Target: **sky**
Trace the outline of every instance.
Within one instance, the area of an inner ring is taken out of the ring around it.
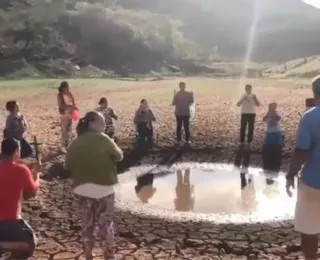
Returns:
[[[302,0],[305,2],[316,7],[320,8],[320,0]]]

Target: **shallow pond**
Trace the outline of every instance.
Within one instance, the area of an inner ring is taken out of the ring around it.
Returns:
[[[155,208],[171,210],[182,212],[187,212],[211,214],[236,215],[251,215],[262,221],[271,220],[277,218],[282,218],[284,219],[293,217],[296,195],[294,191],[292,198],[287,195],[285,187],[285,178],[284,173],[269,175],[264,174],[261,169],[257,168],[240,169],[232,165],[224,164],[211,164],[205,163],[191,164],[182,163],[176,164],[169,168],[162,167],[144,166],[132,168],[129,172],[125,173],[127,175],[117,187],[117,195],[120,200]]]

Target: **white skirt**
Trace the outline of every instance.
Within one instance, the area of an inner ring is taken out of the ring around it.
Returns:
[[[295,230],[299,232],[304,234],[315,235],[320,234],[320,189],[315,189],[306,185],[300,178],[298,181],[297,200],[296,205],[294,222]]]
[[[114,186],[107,186],[90,183],[85,183],[74,188],[73,191],[75,194],[86,197],[95,199],[99,199],[107,196],[115,192],[115,190]]]

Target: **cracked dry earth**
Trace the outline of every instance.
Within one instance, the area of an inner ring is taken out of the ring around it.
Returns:
[[[118,259],[138,260],[155,259],[297,259],[301,256],[297,234],[292,231],[292,225],[288,222],[270,224],[218,225],[207,223],[173,223],[160,218],[156,219],[133,215],[127,212],[117,211],[115,220],[117,253]],[[152,106],[157,118],[157,145],[161,147],[171,147],[175,142],[175,120],[172,107],[170,106],[173,90],[177,88],[177,79],[160,82],[119,82],[86,80],[82,82],[76,80],[73,85],[89,85],[85,88],[74,86],[74,93],[82,113],[96,107],[99,98],[106,95],[119,116],[118,134],[120,147],[125,148],[130,146],[134,137],[132,118],[141,98],[147,98]],[[41,191],[36,199],[25,203],[24,215],[36,232],[40,241],[33,259],[83,259],[79,223],[69,182],[56,180],[49,182],[43,180]],[[240,88],[233,88],[239,84],[238,80],[194,79],[186,79],[189,89],[194,90],[197,105],[195,122],[192,128],[192,146],[199,148],[211,147],[232,150],[237,146],[239,123],[239,112],[235,104],[242,92]],[[56,88],[59,82],[55,82],[53,88],[48,88],[15,92],[10,89],[2,90],[0,99],[3,103],[9,99],[17,99],[21,103],[23,112],[29,123],[29,137],[36,135],[41,145],[43,157],[47,159],[58,151],[59,133],[59,118],[56,105]],[[270,101],[277,100],[284,119],[284,128],[286,135],[286,152],[290,152],[293,146],[295,133],[299,119],[299,112],[304,111],[304,99],[310,96],[310,89],[297,82],[260,80],[252,82],[262,104],[258,112],[253,149],[258,149],[263,141],[265,127],[262,118]],[[211,161],[215,157],[208,153],[207,159],[203,157],[198,160]],[[97,251],[97,259],[102,259],[101,252]],[[198,158],[189,158],[194,162]],[[222,158],[229,158],[227,153]]]
[[[217,224],[202,222],[171,222],[165,219],[134,215],[130,213],[117,210],[115,219],[116,247],[117,259],[137,260],[194,259],[198,260],[215,259],[301,259],[300,246],[298,234],[294,232],[290,221],[270,223],[234,224]],[[59,180],[55,179],[49,182],[42,180],[42,188],[37,198],[25,203],[24,215],[34,229],[39,239],[38,247],[33,259],[84,259],[82,250],[80,232],[81,228],[76,211],[75,201],[71,192],[71,185],[70,180]],[[96,255],[95,259],[103,259],[97,243]]]

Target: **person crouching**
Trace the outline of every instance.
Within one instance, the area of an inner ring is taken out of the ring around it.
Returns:
[[[152,123],[156,120],[154,115],[148,104],[147,100],[146,99],[142,99],[140,103],[140,108],[136,111],[134,119],[134,123],[136,126],[137,131],[138,135],[138,142],[140,146],[148,145],[146,146],[149,148],[151,148],[153,144],[153,127]]]
[[[264,142],[263,151],[263,167],[265,172],[277,173],[280,171],[281,163],[281,157],[284,140],[284,136],[280,125],[281,117],[277,111],[277,103],[273,103],[269,104],[269,109],[266,115],[264,116],[263,121],[267,123],[267,129]]]
[[[20,142],[21,152],[20,158],[23,159],[31,156],[33,152],[31,145],[28,142],[25,138],[26,133],[28,128],[27,122],[25,118],[21,113],[20,108],[20,106],[18,102],[14,100],[13,100],[6,102],[6,109],[9,113],[9,114],[6,120],[6,125],[3,134],[5,139],[8,138],[12,138],[17,140]]]
[[[108,136],[116,141],[115,134],[115,128],[113,120],[118,120],[118,117],[114,111],[113,108],[108,105],[108,101],[107,98],[103,97],[102,97],[99,102],[99,107],[95,109],[98,113],[99,112],[104,116],[106,125],[105,132]]]
[[[20,142],[12,138],[7,138],[2,141],[1,146],[1,150],[2,158],[0,162],[0,260],[1,258],[1,252],[10,253],[10,257],[4,259],[28,259],[34,252],[37,243],[37,239],[32,229],[26,221],[22,217],[22,212],[21,212],[23,201],[30,199],[35,197],[40,184],[39,180],[40,180],[39,174],[41,171],[41,163],[37,162],[31,170],[24,164],[19,163],[20,155]]]

